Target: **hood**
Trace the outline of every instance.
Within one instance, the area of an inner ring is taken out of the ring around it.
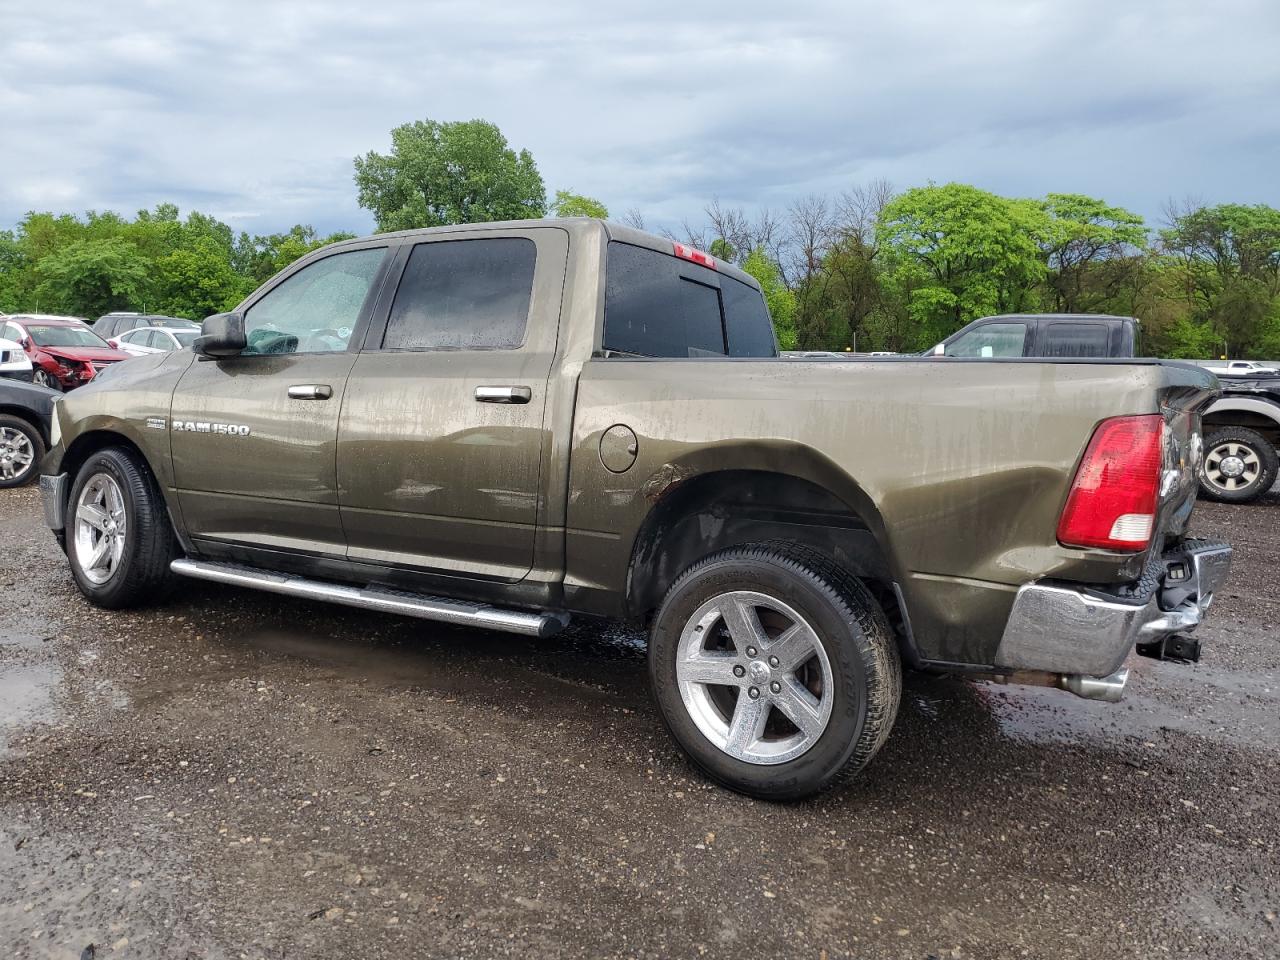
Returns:
[[[78,347],[51,346],[38,348],[43,352],[55,358],[76,362],[94,361],[99,362],[113,362],[126,360],[130,358],[130,354],[108,347]]]

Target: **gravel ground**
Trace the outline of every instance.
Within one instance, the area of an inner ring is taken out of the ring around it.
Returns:
[[[1235,572],[1204,628],[1205,660],[1195,667],[1135,659],[1129,695],[1120,706],[1086,702],[1055,691],[913,676],[887,748],[852,786],[815,801],[782,807],[749,800],[709,785],[688,767],[664,733],[646,694],[642,637],[602,624],[581,624],[549,642],[450,629],[191,582],[166,607],[130,613],[98,612],[80,600],[30,489],[0,493],[0,941],[17,957],[133,957],[756,957],[1280,957],[1280,590],[1280,495],[1245,508],[1200,504],[1196,529],[1235,543]]]

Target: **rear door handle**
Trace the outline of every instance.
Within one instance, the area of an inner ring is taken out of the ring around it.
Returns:
[[[478,402],[512,404],[526,404],[530,402],[532,394],[530,388],[526,386],[477,386],[475,390],[475,398]]]
[[[309,400],[324,400],[332,397],[332,386],[325,384],[299,384],[288,387],[288,397],[292,399]]]

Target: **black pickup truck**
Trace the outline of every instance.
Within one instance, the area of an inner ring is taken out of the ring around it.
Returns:
[[[1201,494],[1210,499],[1233,503],[1247,503],[1259,499],[1273,487],[1280,465],[1280,376],[1263,373],[1240,374],[1218,373],[1223,395],[1203,412],[1203,447],[1198,474]],[[1015,314],[977,319],[934,347],[928,354],[939,357],[995,358],[1028,357],[1059,358],[1129,358],[1137,356],[1140,326],[1136,318],[1094,314]]]

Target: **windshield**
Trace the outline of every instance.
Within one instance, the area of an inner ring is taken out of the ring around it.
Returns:
[[[190,347],[199,334],[199,330],[186,331],[173,331],[173,335],[182,347]]]
[[[107,342],[88,329],[74,326],[54,326],[28,325],[27,330],[33,341],[39,346],[68,347],[97,347],[111,349]]]

